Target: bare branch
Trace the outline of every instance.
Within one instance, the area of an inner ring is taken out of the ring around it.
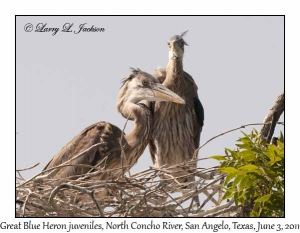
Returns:
[[[210,142],[215,139],[219,137],[232,132],[246,127],[251,126],[266,125],[272,123],[267,121],[263,123],[254,123],[246,124],[236,128],[226,131],[215,136],[211,138],[207,141],[201,146],[196,150],[195,149],[195,153],[198,153],[198,151]],[[281,122],[277,122],[277,124],[283,125],[285,123]]]
[[[36,163],[36,164],[30,167],[21,169],[17,169],[16,171],[18,172],[32,169],[40,164],[41,163]]]

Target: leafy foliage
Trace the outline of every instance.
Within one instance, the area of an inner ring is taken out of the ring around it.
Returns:
[[[243,210],[243,215],[247,217],[280,217],[284,216],[284,171],[285,167],[284,160],[284,138],[281,132],[277,145],[269,144],[262,140],[255,128],[249,135],[244,133],[244,137],[238,139],[237,150],[225,149],[225,156],[218,155],[213,157],[221,162],[221,166],[220,171],[227,174],[224,184],[224,188],[226,189],[223,199],[234,198],[236,206],[241,205]]]

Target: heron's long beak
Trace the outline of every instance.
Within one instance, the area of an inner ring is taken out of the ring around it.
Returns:
[[[153,92],[155,96],[156,97],[164,100],[173,102],[181,104],[185,104],[184,98],[183,100],[180,96],[179,96],[173,92],[163,85],[156,82],[153,88]]]

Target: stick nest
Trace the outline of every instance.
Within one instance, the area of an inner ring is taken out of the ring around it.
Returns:
[[[59,185],[51,185],[55,181],[57,184],[58,179],[52,179],[47,177],[48,170],[37,175],[29,180],[25,181],[20,172],[22,170],[17,170],[16,199],[16,216],[19,217],[214,217],[235,216],[237,208],[233,204],[233,200],[222,200],[223,194],[222,183],[226,177],[218,172],[218,167],[205,168],[195,168],[195,161],[191,161],[186,163],[170,167],[163,167],[159,169],[152,167],[143,171],[132,174],[128,173],[115,180],[93,180],[93,176],[99,175],[99,169],[92,169],[88,174],[84,174],[78,177],[71,177],[60,179]],[[196,181],[190,182],[181,182],[186,177],[191,175],[196,177]],[[196,196],[200,196],[200,205],[195,200]],[[184,171],[186,175],[178,177]],[[108,172],[106,169],[100,172]]]

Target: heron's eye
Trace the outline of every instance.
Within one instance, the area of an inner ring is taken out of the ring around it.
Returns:
[[[142,84],[145,85],[147,84],[147,81],[146,80],[142,80]]]

